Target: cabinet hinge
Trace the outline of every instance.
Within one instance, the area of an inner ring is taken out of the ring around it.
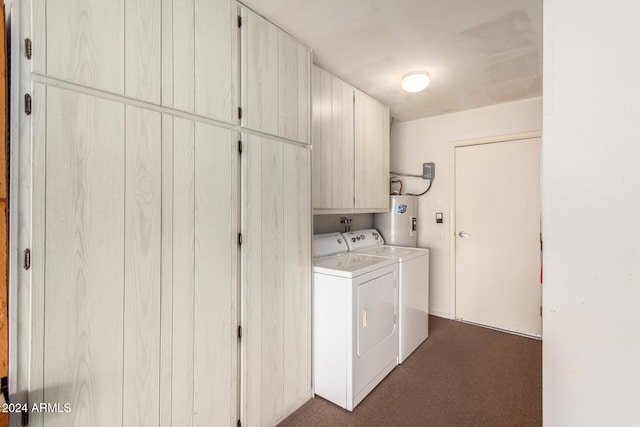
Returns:
[[[27,59],[31,59],[32,55],[32,41],[29,39],[31,38],[26,38],[25,41],[25,54]]]
[[[24,269],[29,271],[31,263],[30,248],[29,250],[28,248],[24,250]]]
[[[32,99],[30,94],[25,94],[25,113],[26,115],[30,115],[32,111]]]
[[[542,311],[542,306],[540,306],[540,314],[541,318],[543,314]]]
[[[238,107],[238,119],[242,119],[242,108],[240,107]]]
[[[242,245],[243,238],[241,233],[238,233],[238,244],[241,245]]]
[[[237,20],[238,28],[241,28],[242,24],[242,17],[239,15]]]
[[[242,338],[242,326],[239,325],[238,327],[237,334],[238,332],[238,337],[239,339]]]
[[[21,412],[21,426],[27,426],[29,423],[29,413],[28,409],[26,409]],[[27,402],[27,407],[29,406]]]
[[[243,145],[241,140],[239,140],[238,143],[238,152],[241,153],[243,152]]]
[[[237,427],[241,427],[241,422],[239,419],[237,422]]]

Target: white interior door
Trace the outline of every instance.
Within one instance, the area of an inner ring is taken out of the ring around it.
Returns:
[[[467,321],[531,335],[541,336],[540,294],[540,137],[504,142],[457,147],[455,151],[456,297],[456,318]]]

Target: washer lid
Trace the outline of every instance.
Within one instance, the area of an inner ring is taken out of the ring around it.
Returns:
[[[353,278],[380,268],[395,264],[396,260],[388,257],[362,254],[354,252],[347,252],[331,256],[314,259],[314,273],[318,273],[325,274],[347,278]]]
[[[366,230],[362,230],[342,233],[342,235],[346,241],[349,251],[354,251],[383,245],[384,241],[382,237],[376,229],[368,229]]]
[[[387,245],[361,250],[356,253],[359,253],[368,255],[385,256],[394,258],[401,262],[420,256],[422,256],[429,253],[429,249],[421,248],[413,248],[394,246],[388,246]]]

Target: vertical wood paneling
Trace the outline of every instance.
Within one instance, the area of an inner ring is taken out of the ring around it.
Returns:
[[[156,104],[160,103],[161,91],[161,3],[156,0],[138,0],[125,2],[125,95]]]
[[[80,0],[76,1],[60,0],[47,0],[46,5],[46,17],[47,72],[52,75],[73,82],[120,94],[124,93],[125,57],[125,23],[125,13],[124,0],[105,1],[101,0]]]
[[[176,117],[174,121],[173,220],[173,325],[172,414],[174,426],[192,426],[194,407],[194,347],[194,267],[195,263],[194,252],[195,237],[194,186],[194,122]]]
[[[40,101],[34,105],[32,116],[32,204],[33,212],[44,213],[46,208],[46,142],[47,134],[46,123],[47,91],[46,86],[35,83],[33,87],[33,96]],[[30,332],[31,336],[30,346],[31,360],[29,372],[30,391],[28,399],[32,402],[44,402],[42,383],[44,379],[43,365],[44,353],[44,335],[45,331],[44,316],[45,301],[44,286],[31,286],[30,302],[33,315]],[[45,269],[46,239],[45,214],[33,215],[32,222],[32,238],[31,245],[32,253],[31,284],[45,284]],[[33,425],[43,425],[43,413],[33,413],[32,418]]]
[[[333,190],[331,185],[332,179],[333,161],[334,155],[331,137],[332,104],[331,100],[332,92],[332,81],[331,76],[327,73],[321,72],[320,83],[320,96],[321,100],[320,111],[322,140],[317,143],[322,146],[320,153],[321,158],[320,161],[321,166],[319,170],[320,176],[315,178],[319,179],[322,186],[320,189],[320,207],[332,207],[333,201]]]
[[[322,111],[321,70],[316,66],[312,66],[312,132],[313,154],[313,177],[312,181],[313,189],[312,193],[313,199],[312,207],[316,208],[320,208],[324,207],[326,197],[324,191],[327,186],[323,180],[323,166],[324,152],[326,148],[323,142]]]
[[[237,399],[235,394],[237,377],[237,297],[238,245],[237,241],[238,223],[238,153],[235,132],[198,123],[196,127],[195,154],[195,268],[194,349],[194,425],[203,427],[229,425],[237,420]]]
[[[160,427],[172,427],[172,376],[173,302],[173,163],[173,117],[165,114],[162,118],[162,228],[161,232],[162,244],[161,287],[161,360],[160,391]]]
[[[195,112],[200,115],[230,123],[237,124],[237,72],[238,68],[237,53],[237,20],[236,3],[229,0],[195,0]]]
[[[309,174],[310,170],[309,153],[306,149],[291,145],[284,145],[284,210],[286,217],[283,236],[284,262],[284,340],[284,405],[286,409],[300,402],[311,394],[311,381],[310,357],[311,343],[310,339],[311,275],[311,257],[309,240],[312,233],[310,221]]]
[[[345,83],[331,76],[331,114],[329,119],[331,128],[330,137],[322,142],[329,146],[332,159],[332,167],[327,182],[323,183],[331,188],[332,197],[331,208],[353,208],[353,142],[353,125],[352,121],[353,113],[353,102],[348,100],[349,91]]]
[[[245,425],[254,426],[261,426],[262,388],[262,285],[262,169],[262,146],[260,137],[248,135],[246,139],[246,145],[243,155],[243,234],[245,238],[243,242],[242,270],[243,284],[243,317],[242,321],[244,332],[242,343],[244,364],[243,369],[243,384],[244,382],[242,421]]]
[[[343,122],[342,133],[337,141],[341,141],[339,149],[341,161],[337,162],[337,169],[339,169],[343,184],[343,189],[342,198],[333,201],[334,207],[343,208],[354,206],[354,181],[353,177],[355,172],[354,145],[354,93],[353,88],[343,82],[339,81],[338,83],[341,87],[341,96],[340,100],[341,104],[342,114],[340,120]],[[385,189],[385,196],[387,192]]]
[[[262,325],[263,334],[267,333],[262,342],[262,418],[267,424],[269,420],[275,420],[283,413],[284,403],[283,399],[284,383],[283,367],[284,359],[283,325],[284,319],[284,287],[284,253],[283,240],[284,236],[283,205],[284,190],[283,159],[283,143],[262,139],[262,251]]]
[[[281,31],[278,31],[278,50],[277,54],[278,66],[278,110],[279,114],[278,121],[278,135],[287,138],[295,140],[298,138],[298,47],[297,41],[290,36]]]
[[[176,109],[182,110],[190,112],[194,112],[195,102],[195,74],[196,76],[195,63],[194,23],[195,21],[194,0],[173,0],[173,7],[173,104]]]
[[[128,106],[126,110],[126,147],[125,230],[124,356],[123,425],[157,426],[159,422],[160,327],[161,221],[161,121],[159,113]]]
[[[44,402],[73,402],[73,411],[68,414],[49,413],[44,418],[46,426],[112,426],[121,424],[123,415],[123,349],[124,263],[124,105],[49,87],[47,99],[47,168],[46,191],[46,216],[45,323],[47,327],[44,343]]]
[[[245,65],[245,73],[247,77],[246,94],[247,103],[246,122],[247,127],[274,135],[278,133],[278,95],[279,91],[278,82],[278,31],[275,26],[251,11],[246,10],[247,24],[243,26],[246,30],[245,44],[247,51]]]
[[[310,155],[307,149],[278,141],[249,136],[244,176],[244,211],[246,241],[243,245],[243,280],[245,296],[243,322],[246,326],[243,342],[245,392],[243,407],[243,421],[251,425],[272,425],[290,413],[310,395],[310,284],[311,268],[310,241],[311,235],[310,212]]]
[[[300,44],[292,37],[261,17],[247,9],[243,9],[246,22],[244,33],[243,56],[243,74],[245,79],[243,89],[243,102],[246,108],[246,118],[243,123],[245,127],[292,140],[308,143],[310,119],[309,114],[310,104],[309,100],[311,55],[310,50]]]
[[[297,114],[298,112],[297,123],[298,133],[296,140],[303,142],[310,143],[310,91],[311,83],[310,78],[311,56],[310,49],[302,45],[298,45],[297,86],[298,99],[297,100]]]
[[[162,40],[161,45],[161,83],[162,87],[161,92],[161,105],[168,107],[173,107],[173,35],[174,31],[173,24],[173,0],[161,0],[161,36]]]
[[[387,107],[357,90],[355,96],[355,182],[356,208],[371,208],[388,209],[389,145],[389,111]]]

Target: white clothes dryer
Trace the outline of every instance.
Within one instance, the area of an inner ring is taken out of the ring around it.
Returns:
[[[375,256],[347,252],[347,247],[340,232],[314,236],[313,332],[314,388],[316,394],[348,410],[352,411],[397,364],[398,348],[398,272],[396,259],[385,256]],[[334,255],[322,256],[329,253]]]

